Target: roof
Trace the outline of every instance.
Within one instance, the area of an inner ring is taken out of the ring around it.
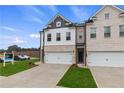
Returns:
[[[89,18],[92,18],[93,17],[103,10],[105,7],[110,6],[111,6],[123,12],[124,12],[124,10],[123,10],[120,8],[114,5],[105,5],[101,8],[94,14]]]
[[[73,23],[71,21],[67,19],[63,16],[61,14],[57,13],[48,23],[49,24],[52,22],[59,16],[63,19],[70,23]]]

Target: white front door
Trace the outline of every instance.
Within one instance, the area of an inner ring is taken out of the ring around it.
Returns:
[[[45,63],[49,63],[62,64],[72,64],[72,55],[73,57],[72,52],[68,52],[64,53],[63,52],[59,52],[57,53],[45,53]]]
[[[90,66],[103,66],[118,67],[124,67],[124,52],[90,52],[88,53],[87,64]]]

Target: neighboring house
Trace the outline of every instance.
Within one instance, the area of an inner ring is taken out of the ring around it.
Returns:
[[[121,9],[115,6],[109,5],[105,6],[104,6],[91,17],[88,21],[86,25],[86,38],[87,56],[87,62],[88,66],[107,66],[120,67],[124,67],[124,10]]]
[[[40,32],[41,40],[41,58],[43,63],[47,63],[64,64],[84,64],[85,66],[85,47],[84,28],[84,24],[75,24],[71,22],[62,16],[63,15],[58,14],[48,23],[47,27],[43,29],[44,30]]]

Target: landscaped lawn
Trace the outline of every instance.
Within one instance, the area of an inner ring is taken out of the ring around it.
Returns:
[[[17,73],[31,68],[37,66],[36,64],[35,66],[35,62],[39,61],[37,60],[39,59],[34,59],[30,60],[18,61],[13,64],[10,62],[6,63],[6,65],[4,68],[2,63],[0,63],[0,76],[7,76],[12,75]]]
[[[68,71],[67,71],[63,77],[59,82],[57,85],[60,86],[72,88],[97,88],[97,86],[89,69],[87,68],[80,68],[75,66],[71,66]]]

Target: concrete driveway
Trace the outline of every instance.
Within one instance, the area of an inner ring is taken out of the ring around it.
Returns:
[[[40,64],[40,65],[31,69],[24,71],[8,77],[0,77],[0,87],[3,88],[1,87],[6,88],[4,87],[11,88],[53,88],[57,87],[56,85],[60,79],[61,79],[64,74],[68,69],[70,65],[66,65],[50,64]]]
[[[94,79],[95,79],[98,86],[98,87],[103,88],[124,88],[124,68],[120,68],[108,67],[90,67],[90,69],[93,75]]]

